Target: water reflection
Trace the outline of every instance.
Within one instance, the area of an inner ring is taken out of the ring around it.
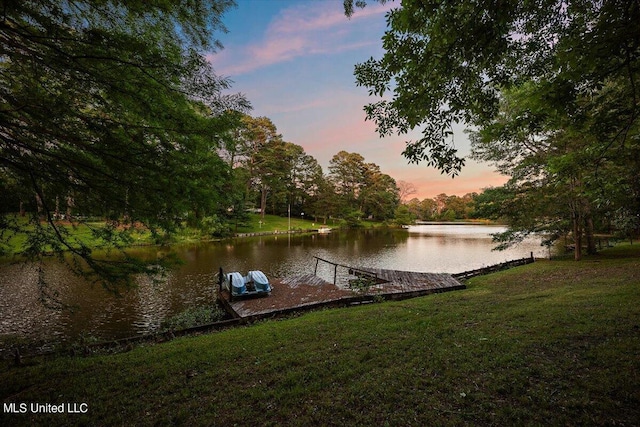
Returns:
[[[315,256],[348,265],[428,272],[460,272],[534,254],[541,257],[547,255],[537,241],[531,241],[505,252],[492,251],[491,233],[502,231],[501,227],[470,225],[422,225],[403,230],[368,230],[298,236],[264,236],[208,244],[184,246],[175,249],[184,263],[161,281],[156,282],[147,277],[138,277],[137,288],[118,297],[69,273],[63,265],[53,260],[46,263],[46,278],[65,303],[78,309],[58,311],[49,310],[38,302],[37,266],[32,264],[0,265],[0,336],[16,335],[33,339],[74,339],[84,332],[106,340],[150,332],[156,329],[164,319],[189,307],[213,303],[216,289],[215,274],[220,266],[229,271],[263,270],[270,278],[312,273],[316,267]],[[333,281],[334,268],[320,262],[317,273],[326,280]],[[163,256],[159,248],[143,248],[137,251],[139,255],[150,257]],[[339,280],[344,279],[345,271],[339,271]]]

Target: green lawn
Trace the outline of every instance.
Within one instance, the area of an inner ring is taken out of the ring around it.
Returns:
[[[103,238],[107,236],[102,234],[107,229],[105,221],[89,221],[76,223],[60,222],[55,222],[56,230],[48,223],[43,222],[39,225],[41,229],[39,236],[30,236],[41,245],[41,249],[45,252],[54,250],[50,244],[43,243],[45,238],[57,243],[57,233],[63,236],[69,245],[77,249],[83,245],[95,249],[113,246],[114,241],[120,245],[127,246],[153,244],[153,239],[150,232],[144,228],[139,228],[131,230],[126,241],[116,237],[110,244]],[[6,250],[7,255],[21,254],[25,249],[28,242],[28,233],[32,233],[37,226],[26,218],[14,217],[10,221],[16,221],[14,225],[21,228],[22,232],[7,232],[0,237],[0,249]],[[61,250],[68,250],[66,246],[61,246]]]
[[[276,232],[285,233],[290,229],[294,231],[314,230],[325,225],[321,222],[295,217],[290,218],[273,215],[265,215],[264,219],[258,214],[251,214],[246,224],[240,226],[233,232],[242,233],[272,233]],[[151,245],[160,243],[169,244],[194,243],[211,240],[212,236],[198,229],[186,227],[163,239],[160,235],[155,238],[145,227],[140,227],[129,233],[127,242],[120,239],[116,239],[122,246]],[[93,222],[79,223],[72,225],[62,222],[56,223],[56,225],[72,246],[77,248],[82,244],[94,249],[99,249],[104,246],[108,246],[100,236],[100,231],[105,229],[105,222]],[[8,256],[21,253],[25,250],[27,239],[27,234],[20,232],[0,236],[0,256],[4,250]],[[26,218],[17,218],[17,224],[26,231],[33,231],[35,226],[29,223]],[[49,224],[42,222],[42,235],[54,236],[55,232]],[[366,228],[380,226],[380,222],[362,221],[362,227]],[[331,221],[325,226],[332,227],[340,227],[340,221]],[[52,251],[51,245],[43,245],[43,251]]]
[[[341,220],[329,220],[326,225],[321,221],[315,221],[311,219],[303,219],[299,217],[292,217],[289,221],[289,217],[282,217],[274,215],[266,215],[263,220],[259,214],[250,214],[248,223],[244,226],[239,226],[237,232],[240,233],[268,232],[287,232],[290,223],[291,230],[301,231],[317,229],[321,227],[338,228],[341,224]],[[380,226],[381,222],[376,222],[363,220],[360,225],[365,228]]]
[[[272,215],[266,215],[263,220],[259,214],[250,214],[248,223],[244,226],[239,226],[237,232],[240,233],[267,232],[287,232],[289,228],[289,218]],[[322,225],[311,220],[302,219],[297,217],[292,217],[290,221],[291,230],[301,230],[316,229]]]
[[[27,361],[30,366],[15,367],[7,361],[0,367],[0,395],[4,403],[87,403],[87,414],[3,414],[3,425],[175,425],[404,425],[637,425],[640,418],[640,245],[618,247],[582,261],[543,261],[471,280],[467,290],[346,309],[323,310],[284,320],[270,321],[202,336],[181,338],[165,344],[142,346],[123,354]]]

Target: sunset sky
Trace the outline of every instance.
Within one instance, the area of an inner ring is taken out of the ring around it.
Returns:
[[[229,77],[233,82],[232,91],[244,93],[253,106],[252,117],[266,116],[271,119],[285,140],[302,146],[308,154],[314,156],[326,171],[331,158],[341,150],[362,154],[366,162],[378,164],[382,171],[395,179],[412,183],[419,191],[413,197],[430,198],[441,193],[460,195],[505,183],[506,179],[494,172],[491,166],[467,161],[467,165],[455,180],[425,165],[410,165],[402,155],[406,139],[414,139],[420,133],[382,138],[375,132],[375,123],[365,121],[363,106],[376,98],[369,98],[366,89],[355,85],[354,64],[382,56],[381,39],[386,27],[385,11],[399,6],[399,1],[390,2],[383,6],[372,2],[364,9],[358,9],[350,20],[343,15],[342,0],[237,0],[238,6],[226,14],[222,20],[230,32],[218,36],[225,49],[209,56],[217,74]],[[468,140],[461,127],[454,134],[455,145],[464,156],[470,151]]]

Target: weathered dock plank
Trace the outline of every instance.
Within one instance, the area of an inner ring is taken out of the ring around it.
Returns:
[[[353,295],[352,291],[342,289],[314,275],[304,275],[280,279],[271,280],[272,291],[269,296],[251,299],[237,299],[227,302],[235,314],[243,318],[260,315],[273,314],[294,308],[302,308],[306,306],[335,301]]]
[[[280,283],[288,286],[293,289],[297,288],[297,287],[306,285],[311,286],[323,286],[332,285],[332,284],[319,277],[315,275],[309,274],[305,274],[307,275],[296,276],[280,279]]]
[[[433,290],[450,288],[455,289],[463,289],[464,285],[450,275],[445,273],[430,273],[406,271],[358,267],[359,270],[367,272],[376,275],[379,280],[386,282],[378,285],[371,286],[371,289],[378,289],[385,293],[409,292],[433,289]]]
[[[310,274],[280,279],[271,281],[272,289],[270,296],[251,299],[235,299],[229,302],[227,292],[221,293],[223,304],[235,316],[242,318],[258,318],[314,308],[345,306],[370,302],[379,297],[386,299],[404,299],[436,293],[462,289],[466,287],[448,274],[423,273],[392,270],[358,268],[358,270],[375,274],[382,283],[358,290],[343,289],[314,275]]]

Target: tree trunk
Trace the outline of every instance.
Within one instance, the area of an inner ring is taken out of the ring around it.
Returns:
[[[44,216],[44,207],[42,199],[38,193],[35,194],[35,195],[37,210],[37,214],[41,222],[45,219]]]
[[[72,217],[72,209],[75,205],[75,201],[73,195],[74,194],[70,191],[67,196],[66,201],[66,219],[70,221]]]
[[[260,206],[261,211],[261,215],[262,219],[264,219],[266,210],[267,196],[267,187],[263,185],[261,189],[261,208]]]
[[[129,190],[127,187],[125,190],[125,200],[124,213],[123,220],[126,222],[128,222],[129,218],[129,201],[128,203],[129,197]]]
[[[585,233],[587,241],[587,254],[592,255],[596,254],[597,252],[596,242],[594,236],[594,228],[593,219],[590,213],[585,219]]]
[[[580,261],[582,256],[582,238],[581,217],[576,206],[574,206],[572,217],[573,228],[574,246],[574,258],[576,261]]]
[[[582,257],[582,240],[583,226],[585,219],[584,213],[587,207],[583,197],[580,197],[581,181],[575,177],[571,179],[570,185],[571,195],[570,202],[572,218],[574,245],[574,257],[575,261],[580,261]]]

